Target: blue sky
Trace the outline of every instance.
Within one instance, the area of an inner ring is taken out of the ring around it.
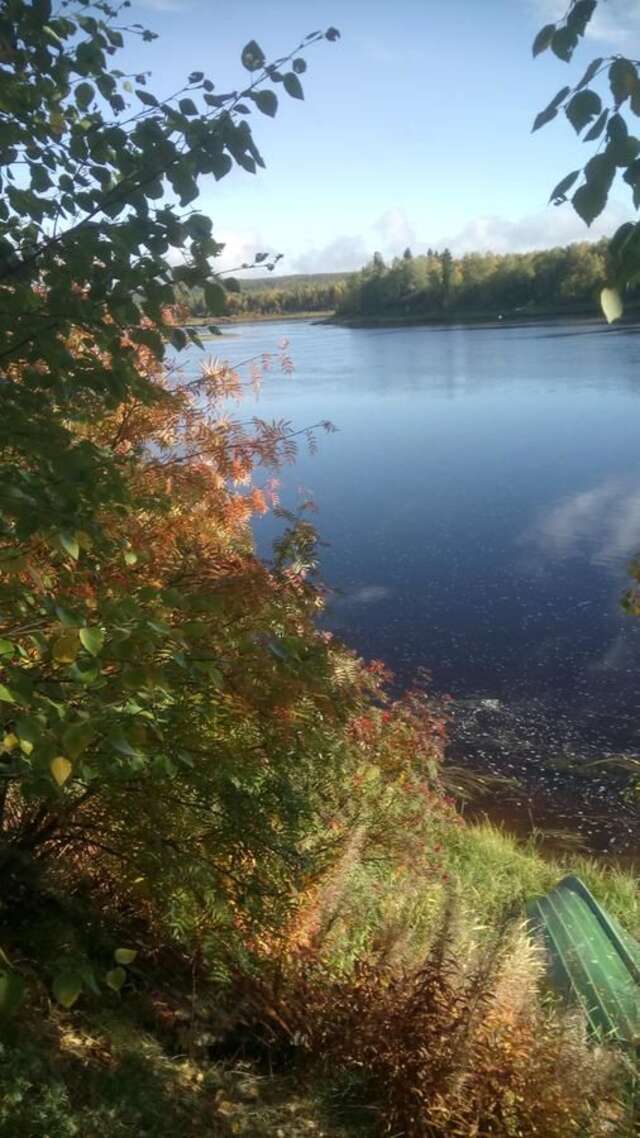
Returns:
[[[226,263],[248,258],[258,249],[283,252],[282,272],[357,268],[375,248],[390,256],[410,244],[414,251],[447,244],[457,253],[470,249],[508,250],[541,247],[582,238],[590,234],[569,207],[546,207],[549,192],[561,176],[585,161],[585,150],[565,120],[558,120],[531,136],[532,116],[595,54],[640,54],[640,0],[602,0],[593,34],[582,44],[572,68],[547,53],[533,62],[529,45],[541,24],[562,14],[566,0],[226,0],[134,0],[129,16],[160,33],[157,42],[135,48],[135,66],[153,70],[151,88],[159,94],[173,90],[190,70],[204,70],[222,91],[238,87],[246,76],[239,62],[240,49],[254,37],[270,58],[288,51],[309,31],[334,25],[342,32],[338,43],[323,43],[309,51],[304,103],[283,97],[274,121],[255,113],[251,122],[268,167],[255,178],[239,170],[219,184],[206,185],[201,204],[214,220],[215,234],[227,242]],[[608,232],[625,217],[625,196],[618,190],[606,216],[592,228],[591,236]]]

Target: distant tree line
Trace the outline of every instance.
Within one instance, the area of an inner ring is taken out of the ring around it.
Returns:
[[[315,276],[286,276],[272,279],[266,278],[240,282],[235,279],[225,281],[226,296],[225,315],[234,317],[271,316],[306,313],[334,312],[341,306],[345,298],[349,278],[356,274],[319,274]],[[209,315],[203,288],[181,288],[180,299],[193,317],[203,318]]]
[[[583,242],[534,252],[501,254],[491,253],[469,253],[456,259],[447,248],[414,256],[409,248],[387,263],[379,252],[359,273],[297,275],[241,281],[226,280],[225,315],[232,317],[254,317],[335,312],[339,317],[371,319],[384,318],[427,319],[452,316],[487,318],[545,313],[597,312],[599,293],[609,274],[609,243],[604,240],[596,243]],[[209,317],[203,288],[183,289],[181,298],[193,317]],[[638,287],[626,291],[629,302],[639,298]]]
[[[413,256],[410,249],[387,265],[377,252],[371,262],[349,281],[337,309],[339,315],[354,317],[434,317],[448,315],[498,316],[541,311],[568,311],[596,307],[598,293],[607,276],[607,241],[597,243],[582,242],[565,247],[518,254],[470,253],[455,259],[447,248],[442,251],[429,250],[425,255]]]

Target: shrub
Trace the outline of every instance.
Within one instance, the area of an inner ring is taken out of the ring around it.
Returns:
[[[633,1132],[623,1093],[625,1075],[621,1059],[587,1043],[583,1023],[544,1003],[540,994],[541,964],[537,951],[519,927],[503,927],[481,949],[455,929],[449,909],[421,967],[400,971],[380,959],[364,958],[347,974],[338,975],[317,958],[296,961],[286,978],[252,997],[262,1039],[277,1051],[284,1041],[297,1047],[339,1085],[349,1085],[351,1094],[373,1106],[381,1131],[410,1138],[474,1138],[486,1134],[501,1138],[599,1138]]]

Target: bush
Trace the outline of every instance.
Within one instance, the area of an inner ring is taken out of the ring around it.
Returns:
[[[601,1138],[632,1133],[630,1111],[624,1100],[624,1068],[621,1058],[588,1044],[582,1021],[565,1015],[543,1001],[540,991],[542,969],[538,951],[519,927],[502,927],[482,949],[472,944],[468,933],[457,933],[449,910],[420,968],[399,971],[381,959],[363,958],[349,974],[338,975],[318,959],[298,959],[285,978],[254,996],[254,1012],[261,1025],[261,1037],[276,1051],[285,1041],[298,1047],[338,1085],[349,1086],[351,1096],[371,1104],[383,1132],[410,1138],[475,1138],[480,1134],[500,1138]]]

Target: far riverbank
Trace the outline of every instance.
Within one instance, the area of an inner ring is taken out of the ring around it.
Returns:
[[[599,307],[587,307],[570,311],[544,310],[498,314],[484,312],[470,313],[453,312],[428,315],[407,315],[397,314],[373,316],[341,316],[326,310],[289,313],[245,313],[240,316],[194,317],[185,323],[184,327],[206,330],[211,323],[221,328],[237,325],[299,322],[307,322],[319,325],[359,329],[418,327],[446,328],[455,326],[484,328],[523,327],[551,322],[576,323],[602,322],[603,331],[608,329]],[[616,322],[616,327],[623,325],[627,327],[640,323],[640,305],[628,306],[622,319]]]
[[[555,321],[575,323],[600,320],[605,324],[604,318],[599,306],[585,306],[569,310],[543,309],[507,313],[469,312],[449,312],[426,315],[382,314],[374,316],[342,316],[335,314],[317,319],[317,323],[350,328],[443,327],[457,326],[491,328],[527,326]],[[628,307],[622,320],[616,323],[628,325],[637,323],[640,319],[640,306],[635,304]]]

